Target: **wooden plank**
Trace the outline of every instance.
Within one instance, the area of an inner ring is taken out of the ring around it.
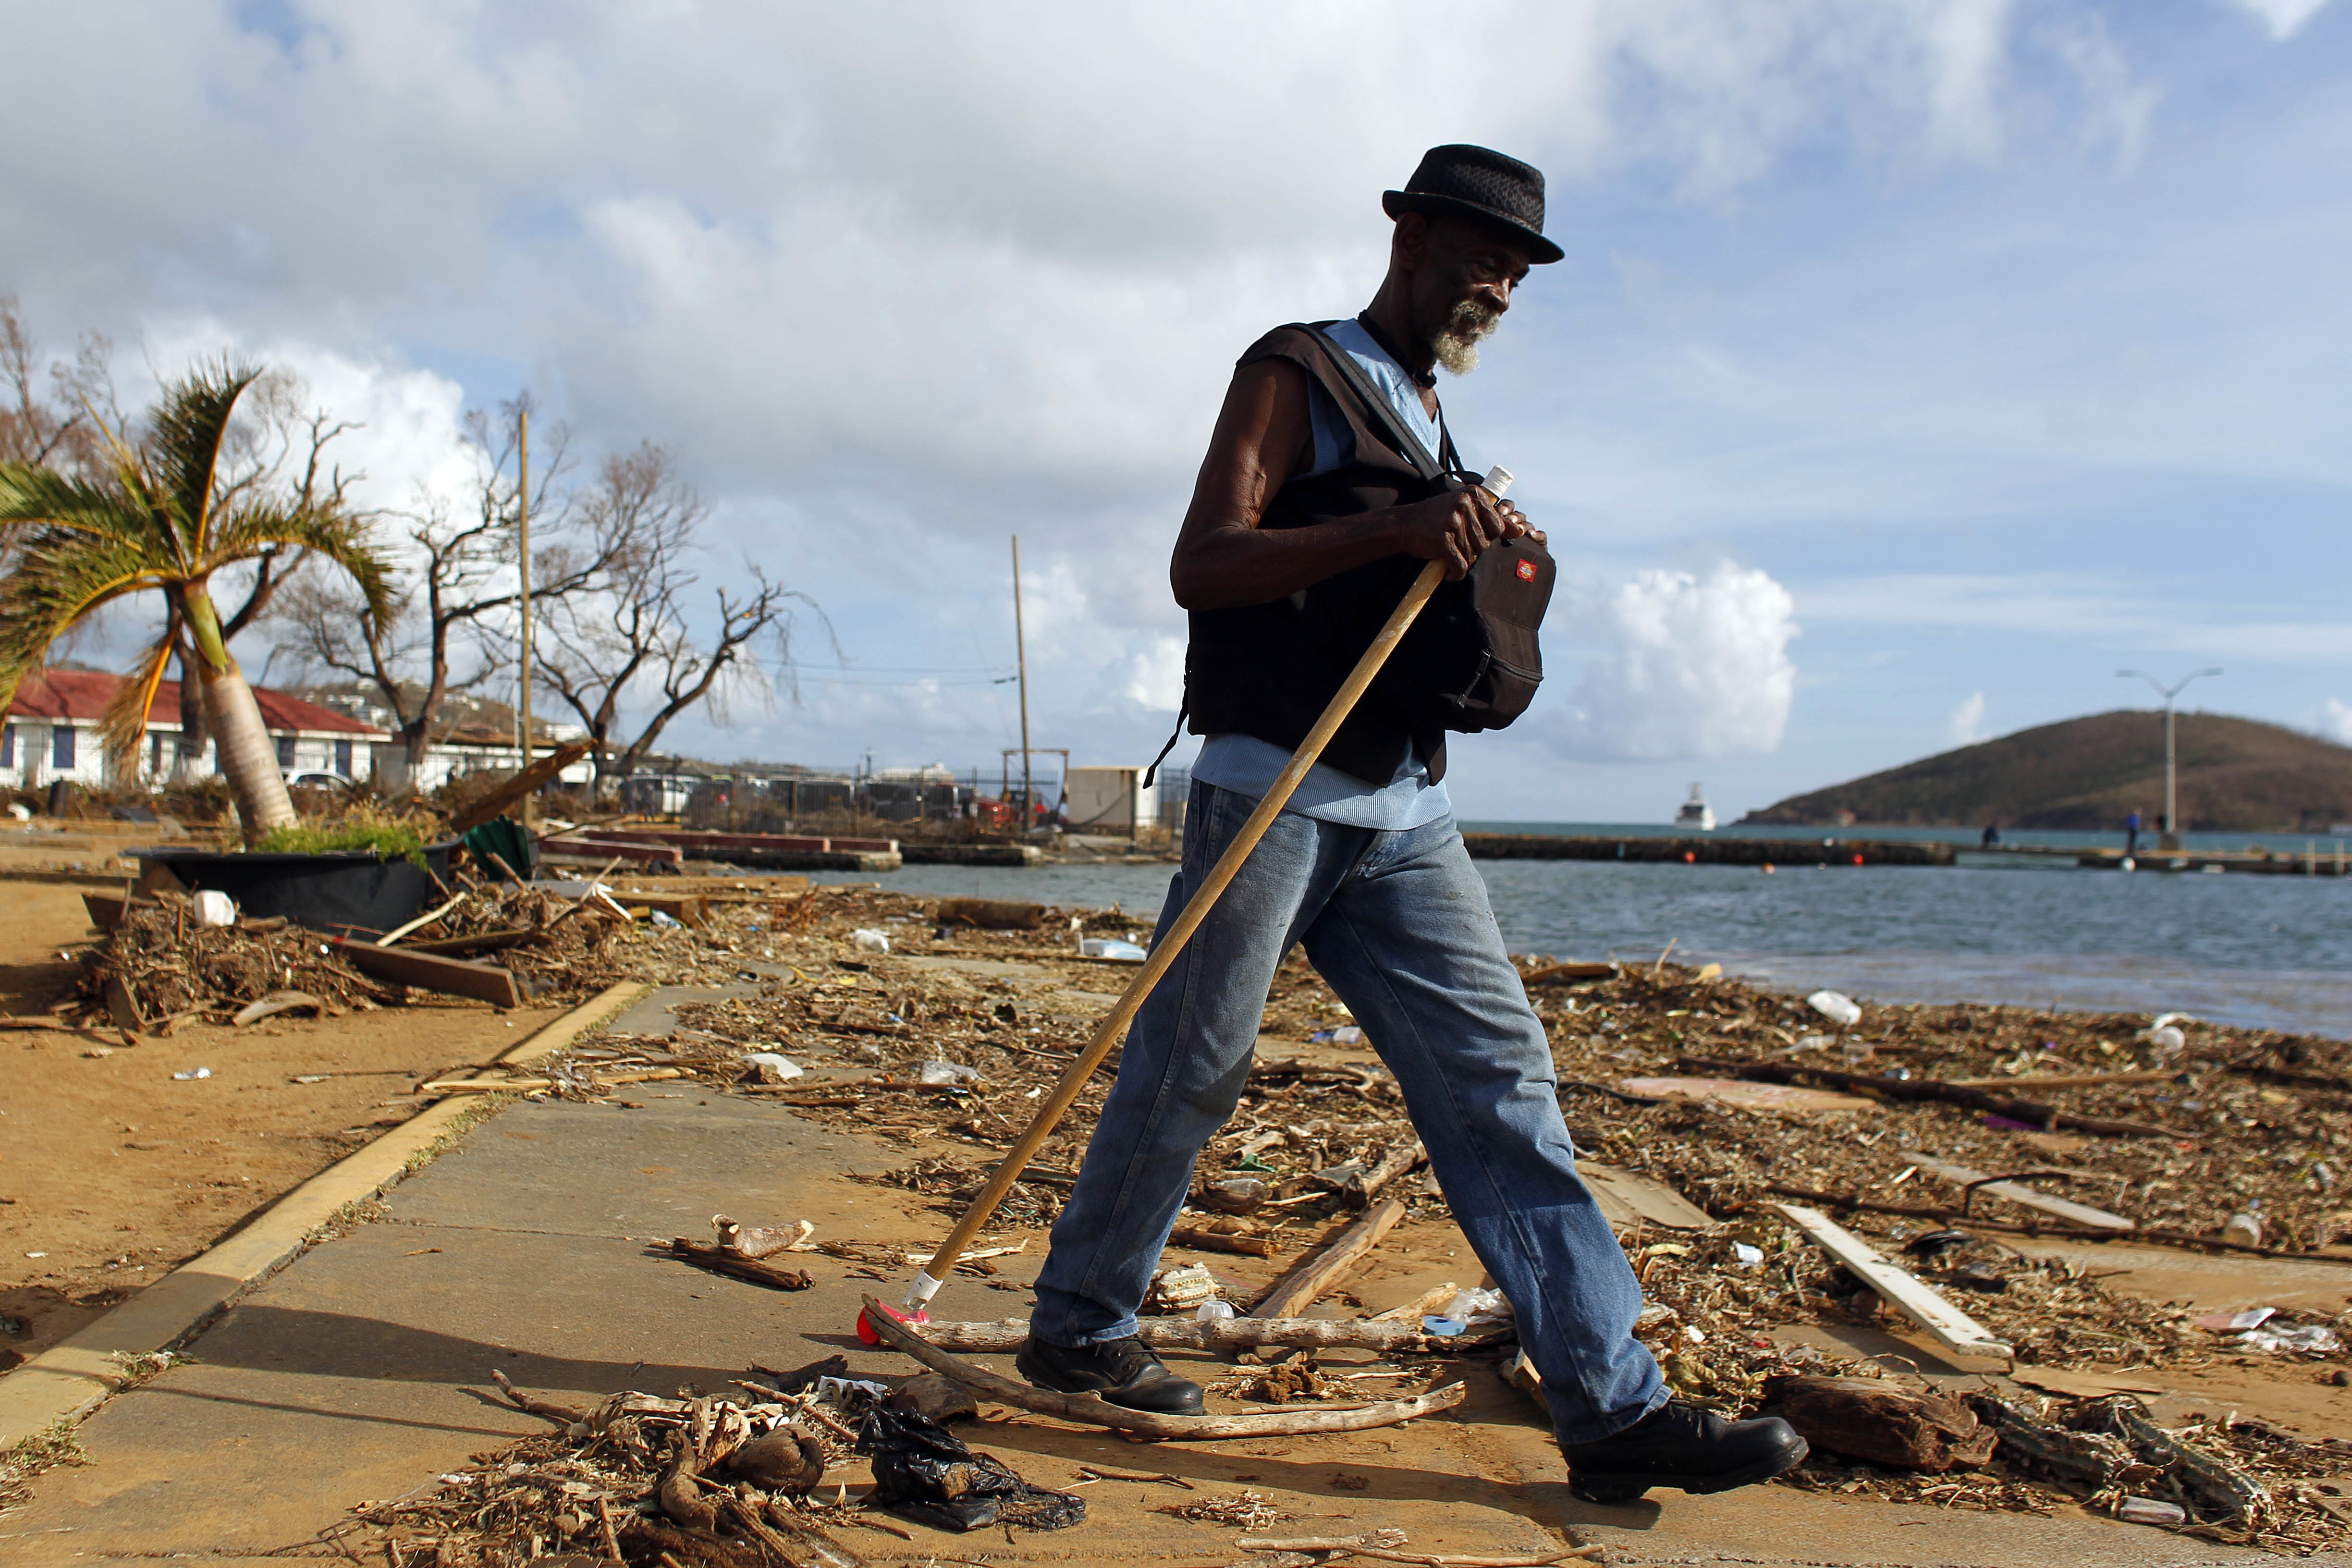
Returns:
[[[564,769],[589,753],[589,742],[580,741],[565,744],[515,774],[453,817],[446,831],[458,837],[500,815],[507,806],[555,778]]]
[[[1987,1181],[1984,1173],[1914,1151],[1906,1151],[1900,1156],[1931,1176],[1958,1186],[1981,1184],[1976,1190],[2087,1227],[2126,1231],[2136,1229],[2136,1223],[2129,1218],[2050,1194],[2011,1180]]]
[[[1612,1226],[1631,1226],[1644,1222],[1675,1229],[1706,1229],[1717,1224],[1713,1217],[1664,1184],[1645,1176],[1580,1159],[1576,1163],[1577,1174],[1583,1180]]]
[[[615,897],[632,915],[657,910],[692,929],[701,929],[709,924],[709,900],[701,894],[651,894],[623,891]]]
[[[330,939],[331,945],[352,967],[371,977],[435,992],[479,999],[501,1008],[520,1008],[525,1000],[511,973],[501,967],[397,948],[387,949],[343,939]]]
[[[1885,1260],[1864,1240],[1836,1224],[1816,1208],[1786,1203],[1771,1205],[1847,1269],[1927,1331],[1937,1342],[1958,1355],[2012,1359],[2013,1349],[1902,1268]]]
[[[1769,1112],[1848,1111],[1871,1108],[1871,1100],[1840,1091],[1721,1078],[1649,1077],[1622,1079],[1617,1087],[1627,1094],[1658,1099],[1683,1098],[1704,1100],[1742,1110]]]
[[[1406,1213],[1406,1205],[1392,1196],[1380,1201],[1328,1246],[1309,1256],[1275,1284],[1252,1305],[1251,1314],[1257,1317],[1289,1317],[1297,1315],[1330,1289],[1367,1255]]]
[[[101,932],[111,932],[130,906],[152,907],[155,900],[135,897],[125,891],[102,891],[91,889],[83,891],[82,898],[92,925]]]

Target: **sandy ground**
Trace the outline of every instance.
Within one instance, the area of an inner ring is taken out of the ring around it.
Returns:
[[[54,1342],[236,1227],[245,1218],[416,1109],[404,1097],[420,1074],[494,1056],[561,1009],[499,1014],[481,1003],[430,998],[407,1006],[324,1021],[275,1019],[245,1030],[194,1024],[126,1048],[113,1031],[5,1031],[0,1037],[10,1068],[0,1075],[0,1370]],[[77,887],[0,879],[0,1005],[11,1015],[37,1014],[68,992],[76,971],[69,956],[94,937]],[[209,1067],[205,1079],[174,1079]]]

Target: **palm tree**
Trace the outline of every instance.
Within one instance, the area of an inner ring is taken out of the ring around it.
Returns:
[[[255,695],[228,648],[210,588],[215,572],[277,549],[297,548],[335,563],[355,579],[371,615],[383,616],[392,606],[387,564],[368,542],[366,522],[334,499],[325,501],[225,482],[219,465],[238,398],[260,377],[260,368],[224,359],[200,365],[165,388],[147,440],[138,447],[115,434],[99,478],[75,478],[26,463],[0,463],[0,537],[15,536],[16,552],[0,584],[0,710],[56,640],[116,599],[152,589],[164,595],[165,624],[109,708],[102,727],[110,769],[129,773],[167,661],[184,636],[205,715],[248,843],[297,818]]]

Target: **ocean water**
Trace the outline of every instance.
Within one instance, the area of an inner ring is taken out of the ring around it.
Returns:
[[[2105,1011],[2181,1011],[2220,1022],[2352,1037],[2352,879],[2087,871],[2060,862],[2038,867],[1757,868],[1589,861],[1478,861],[1510,948],[1566,957],[1655,960],[1671,943],[1677,960],[1722,962],[1729,972],[1780,988],[1807,991],[1825,985],[1874,1001],[1975,1001]],[[1125,908],[1147,931],[1164,899],[1171,867],[1153,864],[1016,868],[913,867],[887,875],[822,875],[820,881],[871,880],[902,891]]]

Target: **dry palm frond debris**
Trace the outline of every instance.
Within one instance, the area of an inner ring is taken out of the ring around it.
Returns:
[[[1590,1160],[1663,1182],[1717,1221],[1711,1228],[1622,1235],[1649,1303],[1638,1331],[1679,1393],[1731,1414],[1760,1408],[1768,1379],[1795,1373],[1878,1376],[1885,1369],[1788,1342],[1793,1328],[1880,1321],[1880,1300],[1764,1205],[1778,1195],[1818,1204],[2016,1348],[2020,1363],[2053,1369],[2189,1369],[2231,1354],[2343,1371],[2352,1317],[2280,1311],[2265,1343],[2200,1326],[2195,1311],[2113,1289],[2098,1264],[2022,1250],[2024,1233],[2071,1230],[1990,1186],[1968,1193],[1913,1156],[2014,1181],[2127,1219],[2140,1232],[2314,1258],[2342,1257],[2352,1228],[2352,1050],[2342,1043],[2174,1019],[1974,1005],[1864,1006],[1861,1021],[1840,1027],[1807,1004],[1672,963],[1572,970],[1528,990],[1550,1037],[1567,1121]],[[994,931],[934,922],[932,902],[867,888],[825,888],[717,905],[698,929],[613,921],[600,950],[611,973],[676,983],[731,983],[749,994],[677,1006],[667,1036],[595,1036],[539,1072],[562,1098],[605,1099],[629,1071],[675,1070],[699,1092],[743,1094],[905,1149],[905,1162],[871,1177],[945,1215],[960,1212],[1133,971],[1077,955],[1080,935],[1137,928],[1122,912],[1043,909],[1032,926]],[[1236,1116],[1207,1150],[1180,1244],[1267,1256],[1309,1250],[1386,1193],[1423,1225],[1450,1220],[1442,1194],[1412,1165],[1412,1135],[1396,1084],[1319,975],[1299,958],[1281,969],[1267,1004],[1262,1047]],[[1834,1113],[1757,1109],[1718,1097],[1658,1092],[1690,1058],[1981,1086],[2087,1119],[2164,1128],[2163,1137],[2053,1133],[1948,1101],[1873,1096]],[[2179,1440],[2268,1493],[2267,1507],[2227,1520],[2184,1509],[2183,1525],[2294,1550],[2346,1538],[2317,1487],[2347,1456],[2241,1421],[2215,1418]],[[1928,1476],[1819,1456],[1795,1483],[1961,1508],[2120,1507],[2131,1496],[2040,1465],[2036,1438],[2021,1425],[1986,1467]],[[1007,1231],[1050,1225],[1066,1199],[1116,1061],[1100,1071],[996,1216]],[[897,1274],[905,1247],[824,1237],[799,1248],[791,1268]],[[1245,1372],[1260,1397],[1309,1398],[1321,1372],[1310,1363]],[[2069,1431],[2088,1401],[2011,1399],[2041,1432]],[[853,936],[883,931],[890,952]]]

